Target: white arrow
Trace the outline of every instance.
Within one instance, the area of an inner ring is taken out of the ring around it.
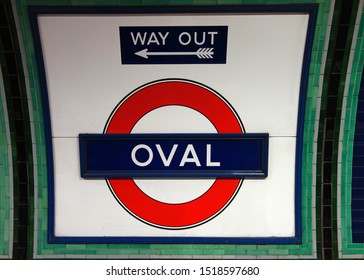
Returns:
[[[142,50],[134,53],[137,55],[146,59],[148,59],[148,56],[188,56],[195,55],[199,58],[202,59],[208,59],[213,58],[214,52],[213,53],[213,48],[199,48],[197,51],[193,52],[148,52],[147,48]]]

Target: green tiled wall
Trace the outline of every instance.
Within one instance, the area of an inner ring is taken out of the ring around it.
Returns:
[[[343,258],[364,258],[364,243],[352,243],[351,218],[351,181],[352,159],[354,139],[357,105],[360,85],[364,64],[364,9],[363,1],[361,1],[361,10],[359,10],[356,26],[356,33],[354,33],[354,42],[352,50],[352,67],[349,69],[347,74],[349,78],[347,79],[346,104],[344,102],[343,115],[344,126],[342,134],[342,160],[338,167],[341,168],[341,188],[339,188],[341,199],[337,204],[342,206],[338,209],[341,215],[341,228],[339,228],[339,232],[341,232],[341,239],[342,249],[341,254]]]
[[[212,256],[224,258],[316,258],[315,228],[315,220],[312,216],[313,202],[313,176],[314,138],[320,83],[320,74],[324,53],[324,47],[331,4],[332,0],[263,0],[259,1],[247,0],[190,0],[186,1],[180,0],[140,0],[136,1],[124,0],[106,1],[84,0],[60,0],[56,1],[38,0],[16,0],[15,3],[19,21],[19,26],[24,45],[27,70],[29,75],[30,91],[32,100],[36,148],[36,156],[37,161],[36,172],[37,203],[35,203],[35,231],[34,258],[82,258],[86,257],[97,258],[117,257],[122,258],[153,258],[163,256],[177,257],[181,256],[191,258],[204,258]],[[211,5],[234,4],[301,4],[303,3],[319,3],[319,8],[313,47],[313,54],[311,60],[305,117],[302,174],[302,240],[302,244],[294,245],[205,245],[152,244],[47,244],[47,174],[42,111],[38,77],[34,49],[27,10],[29,5],[141,5]]]
[[[11,215],[11,201],[12,197],[11,190],[11,163],[9,163],[9,132],[8,125],[5,121],[8,119],[7,115],[5,93],[5,89],[2,76],[1,67],[0,68],[0,259],[6,259],[11,258],[12,235],[11,224],[12,226]]]

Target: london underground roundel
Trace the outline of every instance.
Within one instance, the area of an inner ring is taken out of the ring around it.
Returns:
[[[132,92],[118,104],[110,116],[105,126],[104,134],[130,134],[133,128],[142,117],[153,110],[163,107],[176,105],[186,107],[197,111],[206,117],[212,124],[219,134],[241,134],[245,132],[242,124],[232,106],[216,92],[210,88],[194,81],[179,79],[164,79],[145,84]],[[242,178],[217,178],[208,190],[193,200],[181,203],[171,203],[163,202],[149,196],[141,190],[132,178],[108,178],[107,182],[111,191],[120,204],[132,215],[143,222],[152,226],[165,229],[184,229],[194,227],[207,222],[221,213],[235,197],[243,180]]]

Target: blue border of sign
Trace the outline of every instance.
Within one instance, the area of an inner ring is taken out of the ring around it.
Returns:
[[[294,5],[249,5],[185,6],[121,6],[117,7],[107,6],[29,6],[29,13],[35,49],[42,100],[42,106],[44,119],[48,186],[48,243],[155,243],[206,244],[210,243],[219,244],[294,244],[301,243],[302,236],[301,201],[302,159],[303,136],[305,107],[305,103],[308,85],[308,76],[318,8],[318,4],[298,4]],[[183,14],[181,13],[198,14],[204,13],[215,14],[260,13],[304,13],[309,15],[309,20],[302,67],[299,102],[296,148],[295,201],[295,236],[285,237],[182,237],[113,237],[71,236],[64,237],[55,235],[55,212],[54,173],[52,134],[46,75],[40,37],[38,22],[38,16],[42,15],[77,14],[116,14],[120,15],[129,14],[145,15],[150,14]]]

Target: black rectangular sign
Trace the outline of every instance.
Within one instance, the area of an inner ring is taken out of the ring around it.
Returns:
[[[121,61],[122,64],[226,64],[226,59],[228,30],[228,26],[139,26],[135,27],[120,27]]]

